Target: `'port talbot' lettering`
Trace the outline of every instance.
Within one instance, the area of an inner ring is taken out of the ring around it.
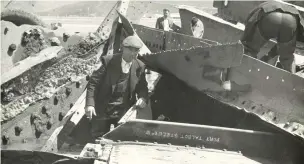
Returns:
[[[173,133],[165,132],[153,131],[147,130],[145,133],[146,135],[151,136],[155,136],[165,138],[169,138],[182,139],[193,140],[197,140],[211,142],[215,142],[219,143],[220,142],[220,138],[216,137],[208,136],[206,137],[200,136],[189,134],[183,134]]]

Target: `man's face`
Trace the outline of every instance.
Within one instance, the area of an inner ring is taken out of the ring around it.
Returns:
[[[165,18],[169,17],[170,13],[168,10],[164,10],[166,11],[163,11],[164,17],[167,17]]]
[[[139,49],[132,47],[123,47],[123,57],[122,55],[123,59],[127,62],[130,62],[137,57],[137,55],[139,51]]]

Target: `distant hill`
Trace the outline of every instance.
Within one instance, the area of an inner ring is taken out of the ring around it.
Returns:
[[[96,16],[103,17],[107,15],[112,8],[116,2],[117,1],[79,1],[81,2],[77,2],[70,4],[68,4],[46,11],[36,13],[41,16]],[[152,3],[154,4],[149,8],[149,14],[161,14],[163,8],[167,8],[173,13],[179,12],[178,11],[177,9],[172,6],[175,5],[189,5],[194,6],[201,9],[204,8],[212,8],[213,1],[157,1]],[[131,3],[135,4],[135,5],[140,3],[140,1],[131,1]]]
[[[1,10],[5,9],[3,8],[16,9],[20,9],[29,12],[37,14],[39,12],[46,11],[50,11],[51,9],[58,8],[65,5],[70,4],[77,3],[77,1],[60,1],[62,0],[44,1],[22,1],[15,0],[7,1],[8,0],[3,1],[1,0]]]

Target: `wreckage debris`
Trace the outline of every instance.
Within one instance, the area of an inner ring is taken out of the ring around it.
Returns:
[[[61,44],[60,40],[56,37],[53,37],[49,39],[51,46],[60,46]]]
[[[14,117],[18,113],[24,110],[28,105],[38,101],[45,98],[50,98],[55,92],[57,88],[64,85],[68,82],[75,81],[71,79],[79,79],[79,77],[86,76],[92,73],[96,69],[100,66],[100,60],[98,60],[98,57],[94,57],[88,60],[85,60],[72,57],[67,57],[60,62],[53,65],[45,70],[41,73],[39,72],[40,66],[37,66],[37,68],[32,69],[18,77],[12,80],[7,83],[2,85],[3,90],[8,90],[8,88],[12,88],[9,90],[15,90],[20,92],[20,94],[11,94],[8,96],[9,92],[2,91],[2,95],[6,97],[2,97],[2,101],[10,101],[6,104],[1,103],[2,110],[1,121],[6,120]],[[58,100],[54,100],[54,103],[58,103]]]
[[[23,52],[26,56],[23,58],[34,55],[38,53],[42,50],[48,47],[41,30],[37,28],[35,28],[28,31],[24,32],[21,40],[21,46],[25,47]]]

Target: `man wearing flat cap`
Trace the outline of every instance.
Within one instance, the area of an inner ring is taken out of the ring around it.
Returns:
[[[87,91],[85,111],[87,118],[91,120],[91,128],[92,136],[94,139],[101,136],[109,131],[111,124],[117,125],[117,123],[121,117],[125,114],[127,110],[135,104],[137,108],[145,108],[148,100],[148,92],[147,83],[145,77],[145,66],[141,61],[137,59],[137,55],[140,49],[143,45],[137,36],[129,36],[123,40],[123,46],[122,53],[115,54],[102,57],[102,66],[92,74],[87,87]]]

